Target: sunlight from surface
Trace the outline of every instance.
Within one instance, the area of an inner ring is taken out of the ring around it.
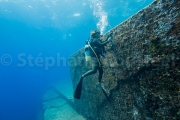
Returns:
[[[50,27],[56,28],[61,31],[68,36],[69,32],[67,34],[67,31],[75,29],[81,26],[93,26],[95,30],[96,29],[97,29],[103,34],[118,24],[125,20],[129,17],[135,13],[142,7],[146,4],[148,0],[117,0],[119,1],[113,0],[114,1],[106,0],[81,0],[77,2],[77,0],[34,0],[30,1],[24,0],[0,0],[0,12],[1,18],[5,18],[11,20],[19,21],[29,25],[36,26],[37,28]],[[62,36],[62,40],[68,38]]]

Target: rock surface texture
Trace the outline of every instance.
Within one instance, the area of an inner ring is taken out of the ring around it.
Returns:
[[[98,81],[98,71],[96,74],[86,77],[83,81],[82,95],[80,100],[74,100],[76,110],[84,116],[88,120],[172,120],[172,119],[176,120],[180,119],[180,0],[155,0],[152,4],[143,9],[124,22],[112,29],[113,35],[112,43],[107,45],[105,58],[101,58],[103,65],[104,72],[102,81],[102,85],[109,96],[110,102],[108,102],[101,90],[96,85]],[[86,63],[84,56],[84,50],[83,48],[71,56],[70,55],[69,61],[71,69],[71,76],[74,89],[80,79],[80,75],[90,69],[90,63]],[[107,33],[103,36],[106,37]]]

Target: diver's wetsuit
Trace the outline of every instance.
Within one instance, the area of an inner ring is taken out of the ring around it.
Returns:
[[[81,76],[84,77],[85,77],[92,74],[95,74],[98,69],[99,73],[99,77],[98,79],[100,84],[101,82],[101,81],[103,73],[102,65],[99,65],[100,59],[100,55],[102,54],[102,50],[104,46],[108,43],[108,39],[106,39],[106,40],[102,42],[100,39],[94,38],[92,41],[91,46],[94,50],[96,54],[96,56],[93,51],[91,51],[92,63],[92,70],[87,71],[86,73]],[[96,57],[97,54],[98,60]],[[99,63],[98,61],[99,58]]]

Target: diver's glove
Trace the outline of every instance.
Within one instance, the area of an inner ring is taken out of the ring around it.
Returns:
[[[111,37],[113,32],[111,31],[107,37],[108,38],[110,38]]]
[[[108,42],[110,42],[112,37],[109,37],[108,40]]]

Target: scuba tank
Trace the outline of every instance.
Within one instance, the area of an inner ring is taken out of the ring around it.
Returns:
[[[85,57],[86,61],[90,61],[91,59],[91,53],[90,49],[91,49],[89,45],[85,45]]]

